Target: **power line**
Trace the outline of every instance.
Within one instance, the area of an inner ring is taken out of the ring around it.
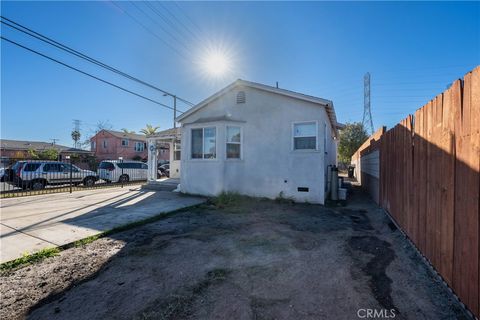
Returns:
[[[6,25],[28,35],[69,53],[102,67],[110,71],[125,77],[131,80],[149,87],[158,91],[162,93],[173,97],[175,95],[153,85],[128,74],[113,67],[91,57],[85,54],[65,45],[31,29],[3,16],[0,16],[1,18],[10,22],[14,24],[14,26],[2,20],[1,23]],[[177,96],[177,99],[193,107],[193,103]]]
[[[195,23],[195,21],[188,15],[184,12],[184,11],[176,1],[172,1],[173,3],[177,8],[189,21],[196,30],[200,30],[201,32],[201,29],[199,25]]]
[[[163,32],[170,36],[174,41],[178,42],[182,47],[188,51],[189,49],[186,44],[182,41],[181,41],[174,35],[168,30],[162,26],[159,22],[151,17],[145,10],[141,8],[141,6],[136,4],[134,1],[130,1],[130,2],[136,9],[142,13],[157,25],[163,30]],[[147,2],[144,3],[147,4]]]
[[[194,32],[179,19],[177,18],[175,14],[170,11],[167,6],[159,2],[156,3],[162,8],[176,20],[187,32],[191,34],[192,37],[196,40],[200,42],[200,40]],[[148,4],[148,2],[144,2],[147,4]],[[152,7],[154,6],[152,5],[151,5]]]
[[[174,111],[174,108],[142,95],[117,85],[113,83],[76,68],[58,60],[48,56],[35,50],[22,45],[16,42],[1,36],[0,38],[3,40],[15,45],[28,51],[34,53],[47,59],[51,61],[55,62],[68,68],[75,71],[97,80],[114,87],[123,91],[131,94],[151,102]],[[183,111],[176,110],[182,113]]]
[[[116,1],[109,1],[118,8],[135,22],[138,24],[148,32],[158,39],[179,55],[179,56],[188,61],[189,59],[174,47],[167,42],[159,36],[154,32],[152,31],[140,21],[132,15],[126,10],[121,7],[114,2]]]
[[[176,24],[173,22],[165,15],[151,3],[147,1],[148,2],[144,2],[144,3],[152,12],[163,20],[170,28],[179,33],[179,35],[183,36],[188,43],[189,41],[188,34],[185,33],[181,28],[177,28]]]

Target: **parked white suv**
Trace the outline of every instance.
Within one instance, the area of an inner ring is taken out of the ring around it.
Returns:
[[[100,163],[97,171],[99,178],[104,180],[108,182],[121,182],[125,183],[131,181],[138,181],[147,180],[148,166],[144,163],[139,161],[123,160],[105,160]]]
[[[92,187],[99,178],[95,172],[88,170],[84,170],[68,163],[55,161],[18,161],[9,169],[5,173],[4,181],[8,183],[23,189],[28,189],[39,190],[44,188],[48,185],[54,185],[69,184],[71,180],[74,185],[82,184],[88,187]]]

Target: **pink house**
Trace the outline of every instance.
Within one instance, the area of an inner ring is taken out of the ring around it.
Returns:
[[[98,160],[115,160],[121,157],[126,160],[147,160],[147,156],[148,152],[147,148],[145,135],[132,133],[128,133],[110,130],[102,130],[90,139],[91,145],[91,151],[94,153]],[[159,152],[159,160],[169,160],[169,151],[168,144],[164,145]]]

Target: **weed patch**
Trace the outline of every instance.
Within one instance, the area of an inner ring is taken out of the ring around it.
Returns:
[[[23,256],[14,260],[3,263],[0,266],[0,271],[7,271],[15,268],[19,266],[24,265],[30,264],[41,261],[46,258],[55,256],[59,254],[60,249],[56,248],[46,248],[32,254],[25,253]]]
[[[243,197],[237,193],[231,192],[222,192],[221,194],[216,197],[210,198],[209,201],[211,203],[218,209],[222,209],[230,207],[237,206],[241,201]]]

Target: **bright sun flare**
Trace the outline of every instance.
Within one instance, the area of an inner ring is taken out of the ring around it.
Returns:
[[[228,58],[224,53],[218,52],[210,52],[206,57],[204,63],[204,67],[207,73],[213,76],[221,76],[223,75],[229,70],[230,66],[230,62]]]

